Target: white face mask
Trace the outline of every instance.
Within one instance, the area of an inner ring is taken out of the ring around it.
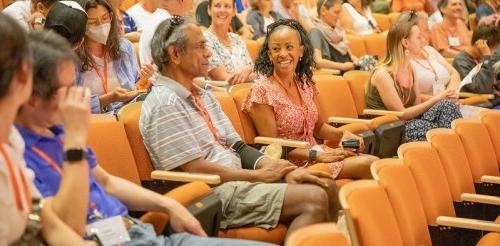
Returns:
[[[98,26],[96,26],[88,27],[86,31],[86,35],[97,42],[105,45],[107,42],[111,27],[111,23],[105,23]]]

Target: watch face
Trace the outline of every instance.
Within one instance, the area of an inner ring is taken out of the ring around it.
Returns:
[[[86,152],[82,149],[70,149],[65,152],[65,160],[70,162],[79,161],[85,158],[86,158]]]

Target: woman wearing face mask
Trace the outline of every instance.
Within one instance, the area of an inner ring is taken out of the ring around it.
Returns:
[[[107,0],[90,0],[86,2],[85,9],[88,15],[87,28],[84,44],[79,51],[79,56],[81,61],[80,72],[77,77],[77,83],[89,88],[92,93],[92,113],[114,112],[126,103],[135,98],[138,94],[136,85],[144,85],[153,73],[152,65],[146,64],[139,73],[136,56],[132,44],[127,40],[119,37],[119,29],[116,16],[114,9]]]

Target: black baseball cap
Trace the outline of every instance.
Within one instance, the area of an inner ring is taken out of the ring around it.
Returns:
[[[85,35],[86,31],[87,18],[88,18],[87,14],[80,4],[75,1],[57,1],[51,8],[47,15],[44,27],[44,29],[54,31],[68,40],[72,46],[79,44]]]

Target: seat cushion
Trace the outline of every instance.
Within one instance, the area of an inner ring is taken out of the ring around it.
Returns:
[[[257,227],[251,227],[239,228],[223,230],[219,230],[218,237],[227,238],[245,239],[248,240],[262,241],[277,244],[283,244],[287,232],[287,228],[284,224],[279,224],[276,228],[269,230]]]

